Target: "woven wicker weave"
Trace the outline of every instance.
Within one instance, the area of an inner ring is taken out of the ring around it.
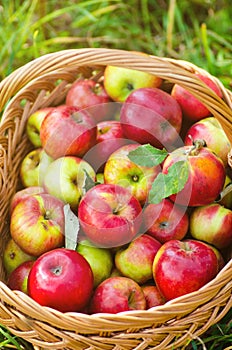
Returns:
[[[191,339],[198,337],[202,334],[212,325],[218,322],[230,309],[232,305],[232,260],[228,261],[217,277],[198,291],[176,299],[165,304],[145,311],[131,311],[115,315],[109,314],[87,315],[80,313],[61,313],[55,310],[40,306],[29,297],[20,292],[10,290],[4,282],[5,276],[1,258],[0,263],[0,323],[6,326],[15,334],[31,342],[36,349],[112,349],[116,350],[173,349],[184,348]],[[101,73],[107,64],[126,67],[152,73],[162,78],[172,84],[177,83],[186,88],[207,106],[211,112],[221,123],[232,143],[231,127],[232,123],[232,94],[216,78],[212,77],[222,91],[223,101],[219,98],[191,73],[195,71],[208,74],[199,68],[187,62],[138,54],[126,51],[105,49],[80,49],[62,51],[43,56],[27,64],[14,72],[0,83],[0,109],[3,113],[0,128],[0,209],[1,218],[0,227],[0,241],[1,257],[9,235],[9,203],[18,186],[19,168],[20,163],[29,149],[29,145],[25,132],[25,124],[28,116],[38,108],[62,103],[70,84],[81,74],[86,77],[92,76],[93,71],[97,70]]]

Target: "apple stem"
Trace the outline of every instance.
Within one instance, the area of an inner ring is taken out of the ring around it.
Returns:
[[[188,155],[194,156],[198,155],[199,152],[202,148],[207,146],[206,143],[206,141],[202,139],[195,139],[197,140],[193,140],[193,145],[189,150],[187,153],[188,153]]]

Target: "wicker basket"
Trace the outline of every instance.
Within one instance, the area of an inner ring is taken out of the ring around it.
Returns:
[[[145,311],[132,311],[114,315],[110,314],[87,315],[80,313],[61,313],[53,309],[42,307],[26,295],[20,292],[10,290],[4,282],[5,276],[1,258],[0,263],[0,323],[6,326],[14,334],[19,336],[32,343],[35,349],[105,349],[124,350],[135,349],[139,350],[150,349],[184,349],[190,340],[200,336],[212,325],[218,322],[232,307],[232,260],[229,261],[216,278],[196,292],[180,297],[165,304]],[[0,128],[0,211],[1,215],[0,230],[1,256],[9,236],[9,203],[18,186],[19,166],[22,159],[28,151],[29,145],[25,132],[25,124],[28,116],[38,108],[61,104],[70,85],[80,74],[88,78],[97,70],[101,74],[107,64],[125,67],[149,72],[161,77],[170,84],[177,83],[186,88],[207,106],[211,112],[221,123],[232,143],[231,127],[232,123],[232,94],[216,78],[212,77],[221,89],[223,96],[223,101],[219,98],[191,73],[195,71],[207,73],[199,68],[187,62],[152,56],[141,55],[127,51],[104,49],[76,49],[57,52],[43,56],[27,64],[14,72],[0,83],[0,109],[3,113]]]

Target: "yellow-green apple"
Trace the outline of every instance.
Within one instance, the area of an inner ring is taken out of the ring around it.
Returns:
[[[24,262],[33,260],[37,259],[35,257],[24,252],[16,243],[12,238],[10,238],[6,245],[6,246],[3,252],[3,265],[6,271],[7,275],[8,275],[20,265]]]
[[[155,256],[153,264],[153,277],[156,285],[160,293],[167,301],[178,297],[198,290],[214,278],[218,271],[218,261],[216,255],[209,245],[203,242],[191,239],[184,240],[171,240],[163,244]]]
[[[198,207],[194,209],[190,216],[190,223],[189,227],[192,237],[199,240],[204,241],[215,246],[216,248],[221,249],[226,247],[232,244],[232,210],[228,209],[217,203],[212,203],[207,205]]]
[[[81,311],[88,303],[92,293],[93,287],[93,274],[89,264],[85,258],[74,250],[63,248],[57,248],[43,254],[36,260],[31,269],[28,278],[28,294],[37,302],[41,305],[51,307],[62,312],[69,312]]]
[[[48,155],[55,159],[67,155],[71,155],[81,157],[96,143],[96,139],[97,129],[96,124],[92,117],[85,111],[81,111],[78,107],[72,106],[64,106],[61,108],[55,108],[49,113],[45,117],[41,125],[40,131],[40,135],[42,146]]]
[[[164,243],[169,240],[173,239],[177,239],[181,240],[185,237],[188,231],[189,225],[189,217],[185,207],[179,206],[167,198],[164,198],[161,202],[156,204],[150,203],[144,208],[143,213],[144,231],[145,229],[146,233],[157,239],[159,242]]]
[[[117,102],[124,102],[131,92],[136,89],[141,88],[153,87],[158,88],[162,84],[162,79],[156,76],[149,73],[131,69],[120,67],[108,65],[105,69],[104,74],[104,86],[106,91],[111,98],[113,100]]]
[[[34,263],[34,261],[26,261],[22,263],[21,263],[17,268],[12,271],[8,278],[7,283],[8,287],[13,290],[18,290],[23,292],[26,294],[28,294],[28,276],[31,269]]]
[[[54,107],[47,107],[39,109],[29,116],[26,126],[26,131],[28,138],[33,145],[34,147],[38,148],[42,146],[40,136],[40,129],[42,122],[45,117],[53,108]]]
[[[15,206],[23,199],[29,195],[33,195],[38,194],[45,193],[45,191],[43,187],[39,186],[31,186],[24,188],[20,190],[19,190],[14,194],[10,203],[10,216]]]
[[[80,109],[86,109],[97,123],[103,120],[108,119],[111,115],[111,100],[109,96],[106,91],[102,82],[97,82],[91,79],[79,79],[73,83],[67,93],[66,97],[65,104],[71,106],[76,106]]]
[[[62,201],[55,197],[45,193],[46,194],[29,195],[16,205],[12,213],[10,223],[10,228],[11,236],[19,247],[25,252],[30,255],[37,257],[47,251],[63,246],[64,242],[64,213],[63,209],[64,205]]]
[[[202,147],[201,141],[193,146],[185,146],[177,148],[168,155],[164,161],[162,170],[164,174],[167,174],[170,166],[180,161],[187,162],[189,172],[187,181],[182,189],[176,194],[171,195],[170,198],[174,203],[186,206],[200,206],[208,204],[214,201],[218,196],[224,185],[226,173],[223,161],[207,147]]]
[[[130,242],[138,233],[141,225],[142,217],[142,208],[138,200],[133,196],[132,196],[130,191],[122,186],[110,184],[99,184],[87,191],[81,200],[78,209],[78,216],[80,224],[84,232],[89,239],[98,246],[107,248],[116,247]]]
[[[146,309],[149,309],[153,307],[165,304],[165,300],[163,296],[160,293],[158,289],[155,285],[150,284],[146,284],[141,286],[146,300]]]
[[[48,165],[54,160],[41,148],[37,148],[26,154],[26,155],[23,159],[20,168],[20,178],[23,186],[25,187],[38,186],[42,186],[43,182],[43,179],[46,172]]]
[[[130,278],[140,284],[146,283],[148,281],[152,279],[153,273],[152,267],[154,258],[161,246],[161,243],[154,238],[146,234],[143,234],[131,241],[128,246],[123,246],[116,252],[115,257],[115,264],[116,268],[120,271],[122,275]]]
[[[184,117],[191,120],[195,122],[203,118],[209,117],[211,114],[207,107],[196,97],[191,93],[183,87],[177,84],[175,84],[172,89],[171,94],[174,97],[181,107]],[[220,89],[216,83],[210,77],[198,73],[194,73],[196,77],[200,79],[204,83],[215,93],[220,97],[222,97],[222,93]]]
[[[104,182],[107,184],[116,184],[124,187],[129,189],[132,195],[136,197],[142,205],[146,202],[148,195],[154,180],[161,171],[160,165],[149,167],[141,166],[134,163],[128,156],[130,152],[137,149],[141,145],[135,144],[129,144],[121,147],[115,151],[111,154],[106,162],[104,169]]]
[[[228,162],[227,156],[232,146],[230,142],[219,121],[214,117],[208,117],[201,120],[195,123],[190,127],[186,133],[184,141],[184,145],[192,145],[193,140],[200,139],[204,139],[208,148],[209,148],[219,156],[223,161],[225,166],[227,166]]]
[[[129,278],[122,276],[109,277],[109,278],[105,280],[96,288],[90,301],[90,313],[109,313],[114,314],[125,311],[136,310],[146,310],[146,302],[144,294],[140,285],[133,280]]]
[[[224,207],[232,210],[232,190],[230,191],[224,196],[220,199],[219,204],[223,205]],[[222,193],[223,193],[224,190],[226,190],[227,186],[232,184],[232,180],[229,175],[226,175],[226,177]]]
[[[111,275],[111,272],[114,264],[113,260],[113,256],[111,250],[106,248],[102,248],[95,246],[88,240],[82,240],[78,242],[78,244],[76,250],[79,253],[88,261],[92,270],[94,278],[94,288],[96,288],[100,283]]]
[[[180,139],[179,133],[181,129],[182,121],[182,114],[180,106],[172,96],[163,90],[156,88],[139,88],[141,89],[134,90],[127,98],[121,109],[120,117],[120,121],[122,125],[124,136],[141,144],[145,144],[149,143],[153,146],[160,148],[165,147],[168,151],[176,147],[175,145],[179,143],[183,144]]]
[[[107,120],[97,123],[97,136],[96,145],[87,152],[83,158],[91,164],[95,171],[102,172],[104,168],[105,163],[111,154],[116,150],[124,145],[129,143],[129,140],[125,139],[123,133],[120,121],[112,120]]]
[[[80,200],[87,190],[87,186],[89,179],[94,183],[96,178],[95,172],[88,162],[81,158],[72,156],[66,156],[59,158],[52,162],[47,169],[44,179],[43,185],[47,193],[48,193],[58,198],[64,202],[70,204],[72,209],[76,210],[80,201]]]

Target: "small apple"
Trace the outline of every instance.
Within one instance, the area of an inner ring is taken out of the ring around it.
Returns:
[[[137,282],[137,283],[142,284],[152,279],[153,275],[152,267],[154,258],[157,252],[161,248],[161,243],[154,238],[146,234],[142,234],[142,235],[136,238],[126,246],[121,247],[115,254],[115,264],[116,268],[120,271],[122,275],[130,278]]]
[[[23,292],[26,294],[28,294],[28,276],[31,269],[34,263],[34,261],[26,261],[22,263],[17,267],[17,268],[13,270],[9,276],[7,283],[8,287],[13,290],[18,290]]]
[[[42,146],[48,155],[55,159],[67,155],[71,155],[81,157],[96,143],[96,139],[97,129],[96,124],[92,117],[85,111],[80,111],[78,107],[72,106],[64,106],[61,108],[55,108],[49,113],[45,117],[41,125],[40,131],[40,135]]]
[[[105,90],[104,86],[102,82],[97,82],[91,79],[79,79],[73,83],[66,96],[65,104],[71,106],[76,106],[80,109],[86,109],[93,119],[97,122],[108,119],[111,114],[111,100],[109,96]]]
[[[144,226],[146,233],[157,239],[159,242],[164,243],[169,240],[173,239],[177,239],[181,240],[185,237],[188,231],[189,225],[189,218],[185,207],[179,206],[167,198],[164,198],[161,202],[157,204],[149,203],[144,209],[143,214],[143,218]]]
[[[37,257],[47,251],[63,246],[64,242],[64,213],[63,211],[64,203],[58,199],[48,194],[38,194],[36,195],[26,196],[23,200],[16,205],[11,215],[10,228],[11,236],[19,247],[25,252],[30,255]]]
[[[85,258],[74,250],[63,248],[57,248],[43,254],[36,260],[32,267],[28,277],[28,295],[41,305],[51,307],[62,312],[72,312],[79,311],[85,307],[89,301],[93,290],[93,274],[89,264]]]
[[[172,96],[163,90],[156,88],[139,88],[141,89],[134,90],[126,99],[121,109],[120,117],[120,121],[122,125],[124,136],[141,144],[145,144],[149,143],[153,146],[160,148],[164,147],[168,150],[175,148],[175,144],[181,141],[180,138],[179,133],[181,129],[182,121],[182,114],[180,106]]]
[[[14,194],[10,203],[10,216],[15,206],[22,200],[29,195],[31,195],[45,193],[45,191],[43,187],[39,186],[32,186],[24,188],[20,190],[19,190]]]
[[[114,314],[125,311],[134,310],[146,310],[146,301],[141,287],[136,282],[129,278],[121,276],[116,276],[114,277],[110,277],[102,282],[96,289],[94,292],[90,302],[90,313],[109,313]]]
[[[141,225],[142,216],[142,208],[138,200],[133,196],[131,194],[129,190],[121,186],[109,184],[99,184],[87,191],[81,200],[78,209],[78,216],[81,227],[89,239],[98,246],[108,248],[116,247],[130,242],[138,233]]]
[[[201,120],[195,123],[190,127],[186,133],[184,141],[184,145],[192,145],[193,140],[200,139],[204,139],[208,148],[210,148],[214,152],[222,159],[225,166],[227,166],[228,162],[227,157],[230,150],[232,146],[230,142],[219,121],[214,117],[208,117]]]
[[[165,304],[165,300],[163,296],[160,293],[158,289],[155,285],[150,285],[146,284],[148,285],[142,285],[141,287],[145,296],[146,302],[146,309],[149,309],[153,307]]]
[[[41,148],[37,148],[27,153],[27,154],[23,159],[20,168],[20,178],[23,186],[25,187],[38,186],[42,186],[44,176],[46,172],[48,165],[54,160],[49,156],[47,155],[45,151]]]
[[[107,184],[116,184],[124,187],[130,190],[132,195],[137,198],[142,205],[146,202],[148,195],[154,180],[158,174],[161,170],[160,165],[151,167],[139,166],[129,159],[128,154],[133,150],[137,149],[141,145],[135,144],[129,144],[121,147],[111,154],[106,163],[104,169],[104,182]]]
[[[171,240],[163,244],[156,255],[153,264],[153,275],[155,283],[160,293],[167,301],[198,290],[215,277],[218,271],[218,260],[216,255],[212,249],[206,244],[196,240],[189,239],[184,241],[175,240]]]
[[[194,209],[190,216],[190,232],[193,238],[206,242],[215,246],[216,248],[221,249],[226,247],[232,244],[232,210],[228,209],[217,203],[212,203],[207,205],[199,207]]]
[[[39,109],[29,116],[26,126],[26,131],[28,138],[33,145],[34,147],[38,148],[42,146],[40,136],[40,130],[42,122],[45,117],[53,108],[54,107],[47,107]]]
[[[92,270],[94,278],[94,288],[96,288],[100,283],[111,275],[111,273],[113,266],[113,256],[110,250],[111,249],[102,248],[94,246],[90,241],[86,240],[81,240],[78,244],[76,250],[79,253],[88,261]]]
[[[35,257],[24,252],[16,243],[12,238],[10,238],[6,245],[6,246],[3,252],[3,265],[6,271],[7,275],[11,274],[13,270],[15,270],[18,266],[27,261],[35,260]]]
[[[88,162],[81,158],[72,156],[66,156],[57,159],[50,164],[47,169],[46,173],[44,177],[43,185],[47,193],[48,193],[60,199],[65,203],[69,203],[72,209],[76,210],[79,204],[80,200],[87,190],[89,178],[94,185],[96,179],[96,175],[93,169]]]
[[[124,102],[131,92],[139,88],[155,87],[156,88],[160,87],[161,83],[162,83],[162,79],[156,76],[149,73],[131,69],[120,67],[108,65],[105,69],[104,74],[104,86],[106,91],[111,98],[113,100],[117,102]]]
[[[171,96],[174,97],[180,106],[182,110],[183,114],[186,118],[191,120],[195,122],[199,120],[210,116],[211,114],[207,107],[201,102],[193,95],[187,90],[181,86],[177,84],[175,84],[171,92]],[[209,77],[198,73],[194,73],[197,78],[198,78],[202,81],[212,90],[220,97],[222,98],[222,93],[220,89],[214,81]]]

